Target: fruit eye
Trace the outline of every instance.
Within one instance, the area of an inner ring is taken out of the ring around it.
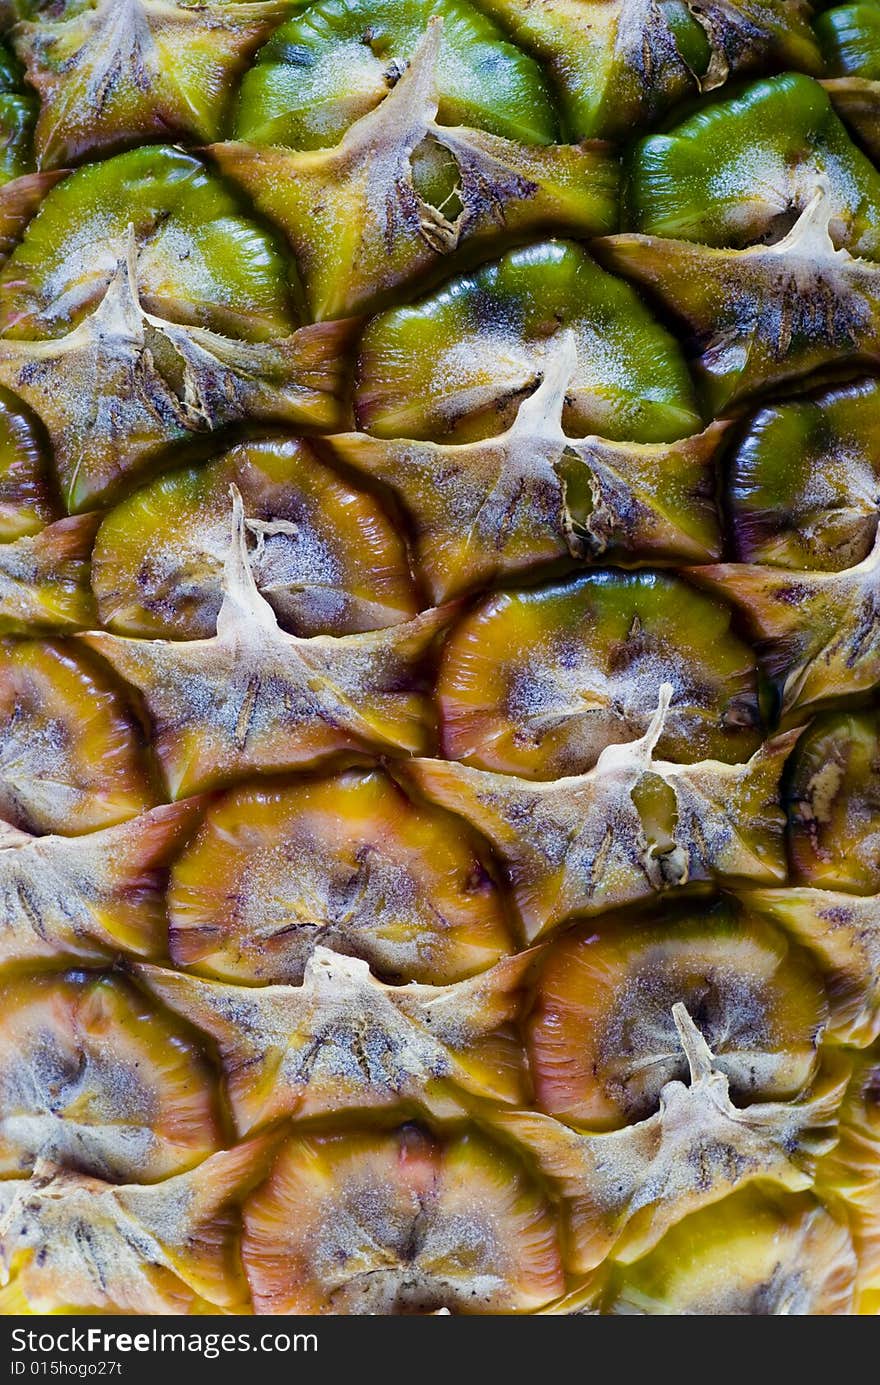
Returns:
[[[801,740],[795,752],[789,787],[790,840],[793,859],[799,879],[814,886],[872,894],[880,891],[880,869],[877,846],[876,807],[880,790],[877,759],[878,714],[869,711],[817,717]]]
[[[564,330],[573,332],[578,348],[578,363],[569,387],[563,424],[572,437],[594,432],[606,438],[653,442],[669,441],[699,429],[690,383],[677,347],[628,286],[604,273],[583,249],[568,242],[548,242],[516,250],[407,309],[390,310],[374,319],[362,336],[355,407],[362,427],[382,437],[450,437],[462,442],[494,435],[510,424],[522,395],[533,391]],[[615,367],[624,356],[629,364],[624,372]]]
[[[829,200],[832,238],[856,254],[876,260],[880,254],[880,176],[849,137],[820,83],[792,73],[751,84],[744,93],[702,110],[665,134],[649,136],[635,148],[627,194],[636,229],[647,234],[717,246],[743,247],[761,241],[780,241],[821,182]],[[749,136],[758,124],[767,134],[758,142]]]
[[[0,0],[0,1314],[136,1316],[839,1315],[880,1310],[880,0]]]
[[[542,146],[499,139],[467,125],[446,126],[440,119],[440,90],[444,56],[442,16],[431,16],[405,63],[396,57],[366,80],[378,82],[378,95],[330,148],[299,150],[275,143],[237,142],[211,145],[210,155],[228,179],[239,184],[286,236],[297,259],[310,312],[318,320],[342,317],[384,304],[394,289],[404,290],[436,266],[440,258],[485,241],[503,224],[506,238],[533,229],[585,234],[612,227],[617,168],[599,147]],[[353,67],[363,64],[363,47],[355,45]]]
[[[755,7],[662,3],[640,13],[637,23],[628,8],[616,6],[599,12],[565,0],[547,0],[540,5],[524,5],[518,0],[486,0],[485,6],[526,48],[539,54],[553,80],[568,124],[578,137],[627,140],[646,125],[660,123],[671,107],[693,97],[698,90],[711,91],[730,77],[757,67],[818,71],[822,67],[817,45],[805,12],[796,13],[781,0]]]
[[[719,605],[707,603],[681,580],[660,573],[625,575],[608,571],[561,585],[501,594],[483,601],[457,628],[445,648],[439,683],[445,754],[478,767],[540,779],[571,775],[592,768],[605,746],[643,734],[656,708],[661,682],[668,681],[674,690],[670,712],[659,745],[659,754],[686,761],[699,757],[733,760],[746,757],[757,745],[758,714],[753,656],[731,632],[729,614]]]
[[[609,1274],[602,1301],[602,1311],[612,1315],[692,1314],[697,1315],[819,1315],[849,1312],[855,1288],[856,1258],[848,1229],[809,1195],[772,1197],[750,1191],[733,1196],[722,1204],[693,1214],[667,1235],[660,1247],[632,1266],[617,1266]]]
[[[245,1204],[243,1259],[259,1312],[429,1313],[445,1307],[456,1313],[504,1312],[540,1307],[560,1292],[565,1280],[548,1205],[516,1160],[491,1143],[474,1136],[437,1140],[411,1129],[385,1135],[364,1133],[290,1140],[281,1150],[268,1182]]]
[[[24,641],[7,646],[0,668],[0,805],[6,818],[27,831],[75,833],[111,826],[152,806],[152,793],[135,722],[118,690],[77,650],[63,644]]]
[[[136,492],[102,521],[93,556],[93,582],[102,623],[121,635],[198,639],[214,634],[222,599],[222,574],[230,527],[229,485],[238,485],[244,502],[251,565],[257,582],[284,627],[295,635],[351,634],[390,626],[416,614],[417,608],[404,547],[380,504],[368,494],[347,485],[326,468],[305,441],[246,443],[202,467],[167,474]]]
[[[409,0],[405,7],[382,0],[320,0],[303,6],[266,42],[241,83],[235,118],[236,137],[256,143],[311,149],[336,145],[356,120],[375,108],[409,64],[432,16],[443,20],[443,49],[436,79],[441,123],[472,127],[514,140],[543,145],[555,139],[557,123],[554,104],[539,63],[510,39],[477,8],[463,0]],[[485,83],[487,63],[492,63],[493,82],[490,89]]]
[[[139,252],[138,281],[146,305],[160,317],[258,341],[270,335],[283,335],[295,326],[288,306],[285,269],[271,240],[240,212],[234,198],[197,158],[167,146],[146,146],[103,162],[91,164],[59,183],[44,201],[39,220],[30,223],[24,238],[0,274],[0,307],[20,340],[58,337],[98,304],[106,287],[118,246],[132,224]]]
[[[815,1068],[817,1043],[828,1012],[822,984],[807,958],[789,946],[784,936],[753,917],[740,917],[724,906],[706,912],[704,921],[683,907],[675,914],[649,918],[635,927],[596,925],[567,934],[548,949],[529,1026],[529,1049],[538,1102],[542,1109],[577,1125],[600,1130],[642,1121],[657,1110],[662,1088],[671,1080],[687,1080],[687,1066],[672,1017],[673,1004],[683,1003],[714,1054],[716,1067],[726,1075],[736,1104],[792,1098],[807,1084]]]
[[[830,73],[835,77],[860,77],[871,80],[880,77],[880,23],[872,4],[857,3],[829,9],[817,17],[814,25]]]
[[[178,1025],[120,980],[81,973],[16,981],[1,991],[5,1022],[0,1058],[3,1116],[0,1120],[0,1167],[4,1176],[22,1176],[41,1158],[110,1180],[157,1182],[192,1166],[221,1146],[222,1133],[215,1080],[207,1063]]]
[[[416,807],[384,774],[349,774],[280,787],[237,790],[209,810],[201,830],[173,868],[169,896],[171,954],[177,962],[219,979],[300,984],[307,960],[318,943],[369,961],[373,973],[393,981],[413,980],[442,986],[496,963],[510,945],[501,902],[463,823],[440,810]]]
[[[40,444],[33,425],[17,405],[13,397],[4,393],[0,394],[0,539],[4,543],[38,532],[42,526],[59,517],[52,495],[48,473]]]
[[[223,119],[227,88],[236,81],[256,47],[269,36],[273,27],[271,9],[208,13],[198,7],[184,6],[172,17],[139,10],[137,16],[126,16],[121,24],[116,8],[102,5],[56,9],[51,17],[39,15],[48,26],[25,24],[16,36],[15,47],[30,84],[41,96],[33,139],[39,168],[63,168],[153,139],[169,138],[198,143],[216,137]],[[176,44],[191,61],[178,61],[174,83],[163,80],[160,56],[168,44]],[[13,5],[17,18],[32,16],[34,7]]]
[[[874,380],[823,392],[810,400],[792,401],[763,409],[752,422],[731,462],[730,498],[737,557],[740,561],[774,565],[794,570],[837,571],[854,566],[868,556],[876,536],[879,482],[877,456],[879,387]]]

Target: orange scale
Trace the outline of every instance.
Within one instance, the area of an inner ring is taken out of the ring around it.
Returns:
[[[664,1084],[687,1077],[687,1066],[672,1016],[672,1005],[683,1002],[715,1055],[717,1069],[727,1076],[736,1103],[794,1098],[812,1077],[828,1010],[824,986],[806,957],[773,928],[721,905],[698,913],[662,913],[643,922],[580,927],[551,946],[538,985],[527,1040],[538,1107],[566,1121],[595,1130],[618,1128],[646,1118],[657,1110]]]
[[[143,737],[121,694],[112,683],[76,650],[57,642],[26,641],[3,643],[0,661],[0,813],[24,830],[75,835],[115,824],[141,813],[155,803],[141,746]]]
[[[282,1149],[267,1183],[244,1205],[243,1257],[257,1313],[354,1314],[429,1313],[443,1307],[457,1313],[501,1313],[538,1308],[560,1294],[565,1284],[555,1229],[549,1206],[514,1157],[474,1135],[436,1140],[411,1127],[388,1133],[360,1133],[291,1140]]]
[[[17,980],[0,991],[4,1022],[0,1046],[0,1177],[31,1170],[38,1159],[47,1159],[106,1179],[151,1182],[185,1171],[220,1147],[223,1141],[215,1078],[208,1063],[183,1028],[118,977],[75,972]]]
[[[444,810],[414,804],[386,773],[350,771],[325,779],[243,788],[229,793],[209,810],[200,831],[173,868],[169,897],[171,953],[176,963],[216,978],[249,982],[301,982],[306,962],[317,944],[366,960],[380,976],[439,985],[452,983],[491,966],[512,948],[503,904],[469,828]]]

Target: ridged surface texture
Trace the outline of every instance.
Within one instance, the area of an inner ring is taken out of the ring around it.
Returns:
[[[880,4],[752,0],[0,0],[0,1314],[877,1315],[880,1298]]]

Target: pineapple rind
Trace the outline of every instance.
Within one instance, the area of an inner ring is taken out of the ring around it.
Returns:
[[[0,0],[0,992],[0,1313],[876,1314],[880,1309],[880,887],[877,364],[880,360],[880,6],[781,0],[551,0],[524,6],[505,0]]]

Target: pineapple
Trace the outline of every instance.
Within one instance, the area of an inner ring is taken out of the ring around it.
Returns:
[[[0,4],[0,1035],[0,1311],[7,1314],[877,1314],[880,1292],[880,4],[755,0],[3,0]]]

